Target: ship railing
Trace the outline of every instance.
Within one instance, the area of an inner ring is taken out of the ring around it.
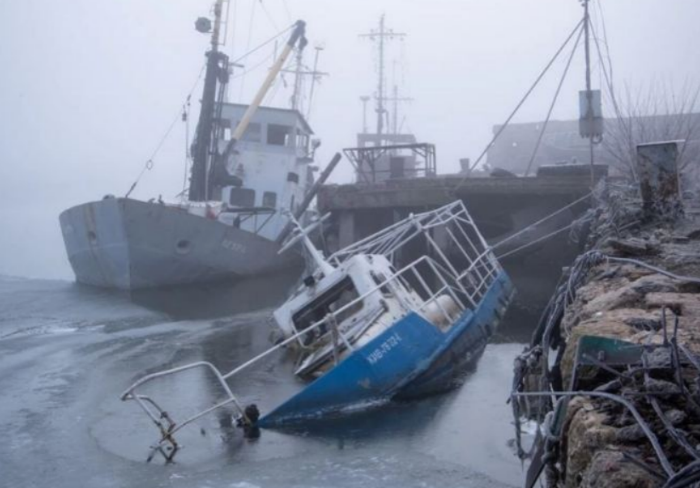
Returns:
[[[500,272],[500,267],[492,259],[492,252],[488,249],[475,259],[466,270],[460,273],[456,271],[453,264],[446,266],[437,259],[425,254],[382,280],[354,299],[311,325],[296,332],[300,348],[308,348],[308,344],[305,340],[305,335],[323,326],[331,325],[329,332],[334,330],[333,324],[337,324],[336,319],[374,294],[381,294],[384,289],[392,289],[395,284],[410,292],[414,291],[409,282],[414,282],[420,291],[417,300],[407,300],[404,293],[394,293],[393,296],[401,306],[405,313],[416,310],[422,312],[431,304],[435,304],[447,322],[452,322],[468,308],[475,310]],[[361,324],[356,325],[351,328],[344,328],[341,323],[338,331],[343,342],[352,350],[353,334]],[[449,295],[459,307],[458,314],[448,313],[438,299],[441,295]],[[430,276],[426,276],[426,267],[430,272]],[[444,254],[440,258],[448,259]]]
[[[243,424],[251,424],[246,415],[245,409],[229,387],[226,381],[275,352],[280,350],[297,340],[311,329],[321,326],[329,321],[335,320],[334,314],[330,314],[324,319],[297,333],[292,335],[225,374],[210,362],[200,361],[146,375],[134,383],[119,396],[122,401],[135,401],[160,431],[161,437],[151,448],[151,452],[148,458],[149,462],[156,452],[162,454],[166,462],[171,462],[180,447],[174,436],[180,430],[206,415],[225,406],[233,404],[238,412],[238,417]],[[194,369],[204,369],[212,372],[226,393],[227,398],[189,417],[181,422],[177,422],[150,396],[138,393],[138,389],[155,380],[185,372]],[[340,337],[347,346],[352,350],[352,345],[342,331],[338,330]]]
[[[339,264],[355,254],[377,254],[390,255],[396,252],[417,236],[441,227],[448,229],[452,225],[458,228],[461,235],[466,240],[463,244],[452,233],[452,239],[457,240],[456,244],[472,253],[472,258],[476,258],[480,253],[488,247],[463,203],[459,200],[442,207],[426,212],[414,214],[390,226],[379,232],[358,241],[338,251],[329,257],[329,261]],[[473,234],[474,240],[468,236],[468,230]]]
[[[475,286],[482,291],[495,274],[499,273],[501,268],[492,251],[479,231],[464,205],[460,200],[438,209],[414,215],[395,224],[380,232],[338,251],[330,257],[329,261],[338,265],[353,255],[360,253],[369,254],[382,254],[392,261],[408,243],[422,236],[427,243],[429,253],[434,254],[437,260],[451,271],[456,276],[460,275],[455,259],[448,258],[447,253],[455,254],[466,262],[468,268],[463,273],[462,278],[478,281]]]
[[[160,431],[161,438],[152,446],[150,458],[157,452],[161,453],[168,463],[180,447],[173,436],[183,428],[215,410],[233,404],[242,423],[250,422],[242,405],[229,387],[227,381],[270,355],[296,341],[303,345],[303,337],[311,331],[326,326],[334,336],[334,344],[344,344],[349,351],[354,350],[353,341],[361,323],[347,329],[337,323],[337,318],[372,294],[382,294],[382,289],[397,290],[396,283],[403,292],[391,292],[406,314],[414,310],[424,314],[432,303],[448,323],[453,323],[469,308],[475,310],[491,285],[496,279],[501,269],[492,252],[477,232],[481,247],[480,252],[474,256],[474,252],[478,249],[466,234],[464,240],[458,239],[455,233],[446,233],[460,251],[451,259],[443,252],[429,233],[432,228],[460,220],[445,214],[421,222],[416,227],[425,234],[435,257],[425,254],[372,286],[369,290],[338,309],[327,314],[324,318],[293,334],[227,373],[223,373],[211,363],[201,361],[147,375],[134,383],[120,396],[123,401],[134,400]],[[152,398],[137,391],[155,380],[198,368],[205,369],[213,373],[226,394],[223,400],[187,418],[181,422],[177,422]],[[442,295],[449,295],[458,308],[451,312],[444,307],[440,300]],[[463,271],[459,272],[458,257],[466,259],[469,264]],[[415,291],[411,282],[415,283],[421,292]],[[390,240],[382,244],[394,245]],[[336,350],[333,357],[339,357]]]
[[[260,233],[278,212],[278,210],[272,207],[238,207],[228,206],[221,214],[234,214],[238,220],[238,225],[243,224],[252,219],[253,221],[252,227],[254,235]],[[265,216],[265,218],[260,220],[258,216]],[[258,221],[262,220],[262,224]]]

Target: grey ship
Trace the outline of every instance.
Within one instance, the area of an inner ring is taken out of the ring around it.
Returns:
[[[201,111],[192,150],[193,161],[187,202],[177,204],[110,197],[72,207],[60,214],[60,223],[68,257],[78,282],[95,286],[125,290],[186,285],[245,277],[279,270],[301,262],[300,254],[278,252],[289,227],[289,215],[304,219],[314,191],[323,181],[313,183],[311,128],[297,110],[260,107],[260,103],[296,44],[305,45],[304,23],[299,21],[252,103],[248,106],[225,103],[224,96],[229,76],[229,59],[218,49],[223,0],[216,0],[213,27],[208,19],[200,19],[196,24],[199,31],[211,33],[211,48],[208,52]]]

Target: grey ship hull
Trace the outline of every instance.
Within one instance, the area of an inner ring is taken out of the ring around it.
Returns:
[[[272,272],[300,264],[302,258],[296,253],[278,254],[279,246],[272,241],[214,220],[190,214],[184,210],[159,204],[121,198],[107,198],[100,201],[87,203],[70,208],[60,215],[60,223],[69,260],[78,282],[95,286],[125,290],[184,285],[220,281],[227,281]]]

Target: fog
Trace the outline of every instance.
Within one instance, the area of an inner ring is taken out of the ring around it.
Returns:
[[[72,277],[61,239],[57,214],[70,206],[111,194],[124,195],[178,113],[202,66],[209,37],[194,31],[194,19],[209,14],[211,0],[109,0],[3,0],[0,4],[0,108],[0,274],[68,279]],[[305,63],[312,64],[313,46],[323,45],[319,69],[331,73],[317,85],[309,121],[322,142],[317,161],[324,166],[334,152],[354,144],[355,135],[362,127],[362,107],[358,97],[375,93],[377,56],[372,42],[357,36],[375,27],[382,12],[390,29],[408,34],[404,41],[393,41],[387,53],[387,83],[399,82],[401,94],[414,100],[401,106],[404,129],[437,146],[438,172],[456,172],[459,157],[476,157],[488,142],[492,126],[502,122],[583,14],[577,0],[421,0],[232,0],[226,51],[234,60],[298,19],[305,19],[310,43]],[[596,0],[592,12],[599,35],[602,31],[599,2],[603,10],[617,85],[643,86],[658,79],[677,84],[700,79],[697,56],[700,3],[696,0]],[[185,126],[179,121],[154,161],[154,167],[142,177],[132,196],[143,200],[159,195],[172,200],[183,188]],[[251,72],[242,77],[238,68],[229,89],[229,101],[247,103],[262,80],[272,46],[242,61]],[[533,121],[544,118],[565,59],[561,59],[514,120]],[[573,66],[553,118],[577,117],[579,89],[584,86],[582,53]],[[290,95],[291,78],[278,82],[266,104],[287,107]],[[332,178],[335,182],[350,181],[351,171],[346,161]],[[190,132],[194,131],[200,88],[193,94]],[[594,86],[601,86],[601,72],[596,59],[593,66]]]

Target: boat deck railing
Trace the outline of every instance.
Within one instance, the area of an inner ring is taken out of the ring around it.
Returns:
[[[373,240],[366,240],[353,246],[358,252],[383,250],[391,255],[399,251],[402,246],[422,233],[428,245],[428,252],[378,282],[367,291],[338,309],[329,313],[322,319],[299,331],[226,373],[222,372],[211,363],[201,361],[147,375],[130,386],[120,397],[123,401],[131,400],[137,403],[159,430],[161,437],[152,447],[149,461],[158,451],[169,463],[179,448],[174,436],[181,429],[213,411],[229,405],[235,406],[242,424],[248,422],[244,407],[228,386],[227,381],[272,354],[296,341],[305,348],[304,336],[323,327],[331,337],[335,361],[339,360],[342,348],[353,351],[357,331],[363,326],[362,322],[346,328],[338,325],[338,318],[374,294],[385,294],[387,290],[393,290],[392,296],[401,307],[404,316],[411,312],[416,312],[426,317],[429,307],[439,312],[439,318],[432,317],[433,322],[452,324],[468,309],[475,310],[500,273],[501,268],[492,251],[487,245],[461,202],[456,202],[440,209],[411,217],[393,228],[392,232],[383,232]],[[137,391],[152,381],[184,372],[194,369],[204,369],[213,373],[225,393],[224,399],[181,422],[176,422],[155,400]],[[343,250],[331,257],[339,264],[343,261],[347,251]],[[449,296],[456,306],[448,309],[441,297]],[[443,234],[436,238],[438,228]]]

